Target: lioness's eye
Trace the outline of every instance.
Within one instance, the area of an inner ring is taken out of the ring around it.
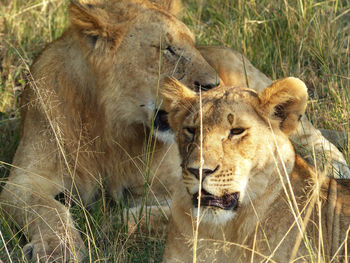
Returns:
[[[184,127],[184,134],[188,139],[193,140],[195,133],[195,128],[191,127]]]
[[[233,136],[242,134],[245,130],[244,128],[234,128],[230,130],[229,138],[230,140]]]

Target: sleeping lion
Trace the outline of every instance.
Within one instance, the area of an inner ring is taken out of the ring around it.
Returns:
[[[169,123],[175,133],[182,161],[182,183],[175,193],[171,208],[172,218],[168,227],[168,236],[163,262],[192,262],[195,255],[198,262],[262,262],[268,259],[272,262],[315,262],[319,260],[323,262],[337,262],[350,259],[347,253],[350,218],[350,181],[330,178],[314,171],[312,167],[296,154],[288,136],[296,129],[305,110],[307,102],[307,89],[303,82],[296,78],[286,78],[277,81],[259,93],[251,89],[235,87],[216,88],[201,94],[201,103],[199,96],[175,80],[171,80],[162,91],[164,107],[169,113]],[[197,221],[199,219],[198,242],[195,242]]]

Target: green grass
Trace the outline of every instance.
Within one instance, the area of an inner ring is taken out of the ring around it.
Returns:
[[[316,127],[343,131],[349,134],[350,128],[350,60],[350,23],[349,0],[320,1],[305,0],[291,1],[278,0],[274,1],[222,0],[185,0],[183,20],[195,34],[199,45],[223,45],[239,51],[246,55],[256,67],[273,79],[289,76],[299,77],[307,83],[311,97],[308,109],[308,116]],[[0,159],[1,163],[11,163],[19,139],[19,116],[17,104],[17,98],[25,84],[26,73],[25,64],[31,64],[34,58],[47,44],[61,35],[67,25],[67,1],[59,0],[46,1],[42,0],[6,0],[0,2]],[[109,206],[105,210],[103,198],[89,209],[88,219],[90,229],[78,205],[73,208],[73,213],[82,231],[96,242],[90,246],[90,261],[127,262],[159,262],[164,244],[163,239],[150,240],[150,238],[130,237],[124,224],[118,215],[120,210],[118,206]],[[15,263],[23,258],[20,247],[26,240],[21,233],[13,232],[12,223],[7,221],[0,214],[0,228],[3,238],[0,238],[0,259],[9,262],[9,256]],[[0,163],[0,178],[8,176],[9,166]],[[344,146],[344,153],[348,161],[350,160],[349,146]]]

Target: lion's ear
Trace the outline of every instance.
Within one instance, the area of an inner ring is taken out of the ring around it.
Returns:
[[[93,0],[89,1],[75,0],[71,0],[69,7],[69,15],[72,26],[80,33],[85,37],[89,38],[89,43],[95,46],[96,42],[99,38],[102,38],[113,42],[114,46],[117,48],[121,42],[122,38],[125,33],[124,24],[112,24],[110,20],[109,15],[106,10],[106,8],[103,8],[98,2]]]
[[[288,135],[297,128],[299,121],[301,117],[305,112],[308,97],[306,85],[301,80],[297,78],[290,77],[276,81],[270,86],[263,90],[259,95],[260,102],[259,109],[265,117],[266,116],[272,120],[277,121],[281,130]]]
[[[83,32],[88,35],[96,36],[100,36],[106,30],[106,26],[103,20],[107,20],[107,15],[102,9],[98,8],[96,4],[90,4],[75,0],[71,0],[69,7],[69,12],[70,18],[72,25],[76,27]]]
[[[182,8],[182,4],[180,0],[151,0],[151,2],[153,2],[159,5],[161,8],[177,17],[181,17],[183,6]]]
[[[174,78],[169,78],[165,83],[160,92],[163,100],[162,105],[167,112],[177,111],[181,109],[185,109],[189,108],[195,100],[196,98],[196,93],[185,86],[180,82]]]

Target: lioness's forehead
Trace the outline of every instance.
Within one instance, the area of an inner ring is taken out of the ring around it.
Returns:
[[[204,109],[208,109],[215,110],[213,109],[221,110],[230,108],[230,106],[239,104],[244,105],[250,105],[252,106],[258,104],[258,97],[257,93],[253,90],[247,88],[227,87],[223,87],[221,88],[213,89],[213,90],[203,93],[202,98],[202,104]]]
[[[229,87],[222,87],[214,89],[211,90],[203,94],[203,98],[206,100],[214,100],[216,99],[221,101],[223,100],[229,102],[247,101],[248,102],[257,98],[258,96],[257,92],[251,89],[243,87],[233,87],[227,86]]]
[[[203,122],[207,124],[212,124],[214,125],[223,121],[227,119],[227,114],[233,114],[237,119],[246,119],[244,116],[249,113],[256,112],[252,109],[258,104],[258,97],[257,93],[253,90],[245,88],[239,88],[226,87],[222,88],[218,88],[214,90],[203,93],[202,100],[201,105],[198,100],[195,104],[192,104],[192,109],[189,110],[190,114],[190,119],[192,119],[193,125],[197,123],[199,119],[199,114],[202,110]],[[203,107],[200,109],[200,105]]]

